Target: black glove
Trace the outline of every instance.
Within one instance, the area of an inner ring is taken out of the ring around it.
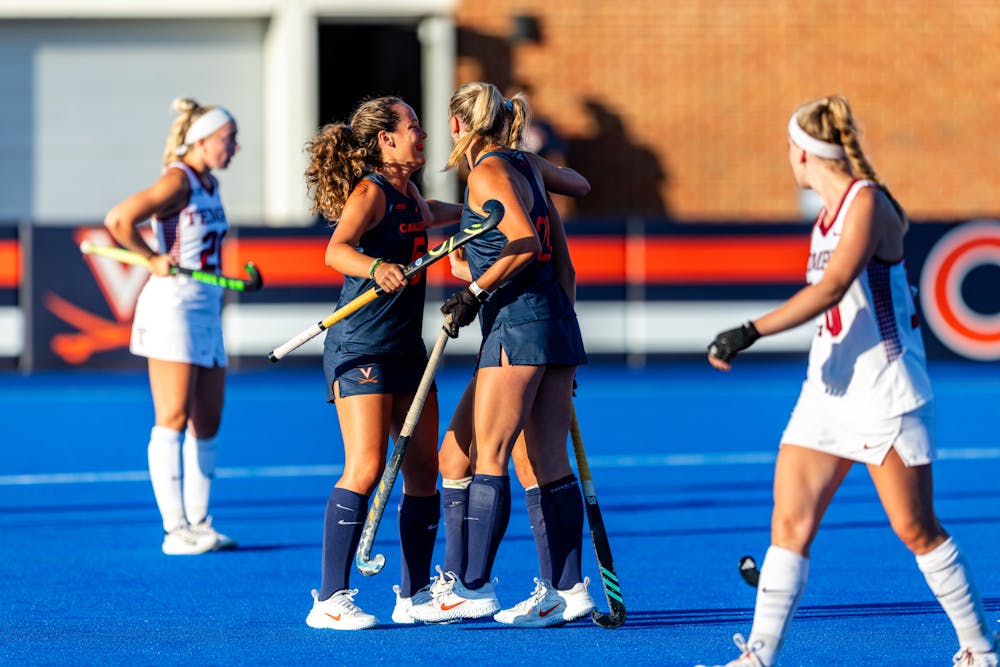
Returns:
[[[450,337],[457,339],[460,327],[466,326],[475,320],[481,304],[480,300],[467,289],[463,289],[447,298],[440,310],[445,315],[451,315],[450,321],[446,322],[445,327]]]
[[[709,354],[727,363],[735,357],[737,353],[749,347],[761,337],[759,333],[752,322],[749,321],[739,327],[719,333],[708,347]]]

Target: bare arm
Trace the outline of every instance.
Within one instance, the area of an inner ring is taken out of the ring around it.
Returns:
[[[744,327],[720,334],[712,345],[725,344],[724,335],[736,335],[733,339],[738,341],[731,354],[746,348],[756,340],[755,333],[761,336],[772,335],[791,329],[809,321],[839,303],[853,282],[873,258],[889,233],[899,229],[898,218],[887,210],[880,200],[881,196],[874,190],[867,188],[859,192],[845,219],[841,237],[826,266],[820,283],[805,286],[783,304]],[[711,365],[719,370],[729,370],[731,363],[710,353],[708,358]],[[745,339],[747,326],[753,333]]]
[[[155,215],[165,216],[177,212],[187,203],[190,188],[185,173],[179,169],[168,169],[152,186],[127,198],[113,207],[107,214],[104,221],[105,226],[115,240],[125,248],[149,258],[152,272],[160,276],[168,275],[170,266],[169,256],[156,253],[146,242],[138,231],[137,226]]]
[[[550,192],[573,197],[582,197],[588,194],[591,188],[588,180],[576,171],[569,167],[557,165],[533,153],[525,153],[531,163],[542,177],[545,189]]]
[[[433,227],[437,227],[455,223],[459,221],[463,209],[462,205],[448,202],[444,202],[437,200],[425,200],[429,211],[428,226]]]
[[[509,241],[494,264],[475,282],[484,290],[491,291],[521,271],[535,259],[541,247],[533,224],[528,215],[528,209],[518,192],[504,162],[499,158],[487,158],[471,172],[468,180],[470,203],[475,211],[482,212],[482,204],[489,199],[497,199],[504,207],[505,214],[497,228]]]
[[[872,259],[881,238],[881,219],[875,215],[875,193],[870,187],[859,192],[845,219],[841,238],[830,258],[819,283],[805,286],[780,306],[756,320],[754,324],[762,336],[776,334],[796,327],[811,320],[840,302],[850,286]]]
[[[439,227],[457,222],[460,218],[464,207],[460,204],[435,200],[425,200],[414,183],[410,182],[408,186],[411,195],[415,197],[420,208],[423,220],[428,227]]]
[[[356,247],[364,233],[379,222],[385,214],[386,201],[381,189],[364,178],[354,189],[345,204],[340,219],[333,231],[325,253],[325,264],[341,274],[369,278],[373,263],[377,258],[365,255],[357,251]],[[403,288],[407,283],[400,265],[385,262],[378,265],[373,276],[376,282],[385,292],[390,293]]]
[[[464,248],[458,248],[449,254],[449,260],[451,272],[453,276],[466,282],[472,282],[472,278],[471,271],[468,260],[466,256]]]
[[[569,298],[571,303],[576,303],[576,273],[569,250],[567,237],[561,216],[549,197],[548,201],[550,232],[550,239],[552,247],[552,260],[556,273],[558,282]]]

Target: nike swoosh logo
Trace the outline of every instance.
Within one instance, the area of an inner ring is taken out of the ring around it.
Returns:
[[[458,602],[453,604],[447,604],[441,603],[440,607],[441,611],[447,611],[455,608],[466,602],[468,600],[462,600]]]
[[[364,522],[358,521],[349,521],[339,520],[338,523],[340,525],[358,525],[363,523]]]
[[[341,618],[340,614],[336,615],[328,614],[330,613],[325,613],[328,617],[335,621],[339,622]]]
[[[477,521],[480,519],[477,517],[465,517],[464,521]]]
[[[561,603],[557,603],[548,609],[539,611],[539,617],[545,617],[551,613],[558,608],[562,606]]]
[[[352,508],[343,506],[338,503],[337,505],[336,503],[336,507],[342,509],[349,511],[356,511]]]
[[[432,524],[428,525],[427,529],[430,530],[434,530],[438,528],[438,524],[434,523],[436,524]]]

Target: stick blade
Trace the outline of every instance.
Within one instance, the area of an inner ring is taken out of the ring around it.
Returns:
[[[367,560],[359,553],[356,559],[356,566],[360,573],[365,576],[373,576],[379,573],[385,564],[385,557],[381,554],[375,554],[371,560]]]
[[[487,219],[483,224],[484,230],[491,229],[497,226],[505,213],[505,209],[502,203],[494,199],[490,199],[483,204],[483,209],[487,214]]]
[[[742,578],[750,587],[757,588],[759,581],[760,572],[753,557],[745,554],[739,561],[739,571]]]
[[[623,625],[626,619],[626,610],[624,605],[616,604],[612,604],[610,613],[605,613],[595,610],[591,615],[593,622],[600,627],[607,629],[614,629]]]
[[[245,266],[245,269],[251,280],[245,282],[245,286],[243,291],[257,291],[263,288],[263,279],[259,271],[256,266],[252,261],[248,261]]]

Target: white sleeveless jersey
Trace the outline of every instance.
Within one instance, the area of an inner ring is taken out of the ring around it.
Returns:
[[[185,362],[203,366],[225,366],[226,362],[221,326],[223,288],[195,281],[187,275],[151,276],[140,294],[135,311],[130,349],[137,355],[171,361]],[[170,255],[174,262],[181,267],[213,273],[220,273],[222,241],[229,227],[220,198],[216,179],[210,175],[211,191],[206,189],[193,169],[181,162],[174,162],[167,167],[180,169],[186,174],[190,188],[188,203],[174,216],[152,219],[152,227],[157,236],[159,252]]]
[[[903,415],[932,400],[933,396],[926,368],[926,357],[904,260],[891,263],[873,258],[851,285],[840,302],[817,318],[818,331],[811,346],[807,376],[803,391],[838,398],[847,409],[843,414],[856,415],[861,421]],[[850,185],[831,224],[824,226],[825,211],[820,212],[812,232],[810,254],[806,277],[809,285],[821,281],[827,263],[839,241],[847,212],[861,188],[878,186],[873,181],[859,180]]]
[[[187,269],[218,273],[221,262],[221,243],[229,227],[219,194],[218,183],[214,176],[208,175],[213,190],[207,190],[194,170],[183,162],[173,162],[167,168],[179,168],[186,174],[190,187],[190,195],[187,205],[175,215],[165,218],[153,218],[152,225],[158,239],[160,253],[169,254],[177,265]]]

